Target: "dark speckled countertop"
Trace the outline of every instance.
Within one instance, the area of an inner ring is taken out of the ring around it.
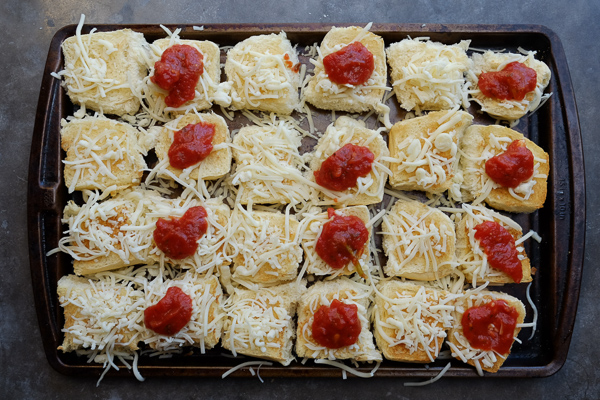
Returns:
[[[600,124],[597,88],[600,53],[597,39],[600,35],[600,2],[580,0],[565,2],[557,0],[451,1],[437,0],[415,1],[315,1],[253,1],[149,0],[84,2],[71,0],[4,0],[0,5],[0,29],[3,77],[0,104],[0,276],[0,396],[4,399],[56,398],[61,399],[99,398],[108,399],[191,398],[272,399],[297,398],[416,398],[472,398],[503,399],[511,397],[593,399],[600,398],[600,380],[598,335],[600,275],[593,260],[600,260],[600,219],[597,195],[599,183],[594,172],[600,169],[600,138],[595,132]],[[403,386],[404,379],[269,379],[263,385],[256,379],[232,379],[152,378],[141,384],[132,378],[106,378],[99,388],[95,387],[96,379],[64,376],[52,370],[45,357],[34,307],[28,256],[26,221],[26,193],[29,154],[35,114],[45,60],[51,39],[60,27],[78,22],[81,13],[86,14],[88,24],[179,23],[199,25],[213,23],[314,22],[330,23],[357,22],[496,24],[542,24],[557,33],[563,44],[569,65],[577,102],[586,159],[587,203],[587,242],[579,307],[568,358],[563,368],[551,377],[539,379],[444,379],[426,388],[408,388]]]

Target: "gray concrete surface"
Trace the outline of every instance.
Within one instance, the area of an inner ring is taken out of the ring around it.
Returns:
[[[600,2],[580,0],[565,2],[558,0],[451,1],[441,0],[415,1],[297,1],[281,0],[272,2],[259,0],[242,3],[230,0],[215,1],[185,0],[83,1],[67,0],[5,0],[0,3],[1,72],[0,89],[0,273],[0,397],[4,399],[81,398],[135,399],[142,398],[260,398],[269,399],[302,398],[472,398],[504,399],[512,397],[593,399],[600,398],[600,380],[598,335],[600,272],[596,265],[600,257],[597,172],[600,168],[600,138],[597,131],[600,124],[597,89],[600,58],[597,41],[600,36]],[[153,379],[141,384],[132,379],[106,379],[98,389],[94,379],[83,379],[64,376],[54,371],[46,361],[33,305],[29,271],[26,224],[26,185],[30,144],[43,67],[51,38],[60,27],[77,22],[81,13],[86,13],[88,23],[189,23],[193,24],[245,22],[369,22],[464,23],[529,23],[546,25],[559,35],[566,51],[576,95],[586,156],[588,216],[585,265],[579,309],[568,359],[563,369],[553,376],[545,379],[479,380],[446,379],[426,388],[404,388],[401,380],[299,380],[276,379],[260,384],[257,380]]]

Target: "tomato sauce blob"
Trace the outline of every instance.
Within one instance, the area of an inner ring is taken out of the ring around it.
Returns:
[[[330,80],[335,83],[340,84],[360,85],[366,83],[371,76],[374,70],[374,58],[372,53],[360,42],[354,42],[341,49],[324,57],[323,61],[324,69]]]
[[[169,162],[172,167],[182,169],[189,167],[203,160],[209,155],[213,148],[212,142],[215,134],[215,124],[201,122],[194,124],[189,124],[182,129],[174,133],[174,140],[168,151]]]
[[[318,344],[327,348],[334,349],[352,345],[357,342],[359,336],[361,331],[361,324],[358,315],[358,307],[354,304],[346,304],[334,298],[330,306],[321,305],[315,313],[312,328],[312,333],[313,337]]]
[[[488,262],[491,267],[497,270],[504,272],[512,278],[516,283],[520,283],[523,277],[523,273],[521,261],[519,260],[514,238],[509,231],[497,222],[490,221],[486,221],[474,227],[475,231],[474,237],[479,241],[482,248],[487,257]]]
[[[159,249],[164,252],[166,256],[172,259],[183,259],[192,255],[196,252],[198,245],[197,241],[206,233],[208,226],[206,210],[201,206],[196,206],[187,210],[181,218],[159,218],[156,224],[156,228],[153,234],[154,241]]]
[[[316,183],[328,189],[338,191],[342,191],[356,186],[358,178],[367,176],[371,172],[374,155],[367,147],[355,145],[351,143],[348,143],[327,158],[322,164],[320,170],[314,172]]]
[[[486,161],[485,166],[486,174],[495,182],[505,187],[515,188],[532,177],[534,170],[534,158],[533,154],[526,146],[524,140],[515,140],[508,145],[506,151],[493,157]]]
[[[170,92],[165,99],[166,105],[170,107],[178,107],[195,98],[195,89],[199,79],[202,74],[204,69],[203,60],[203,55],[194,47],[187,45],[173,45],[165,50],[162,55],[160,60],[155,63],[155,70],[151,80],[161,88]]]
[[[284,65],[293,72],[296,73],[298,73],[300,68],[300,63],[294,64],[293,63],[290,58],[290,57],[287,53],[285,54],[284,55]]]
[[[509,305],[506,301],[500,299],[489,302],[480,306],[475,306],[466,310],[462,317],[463,334],[473,348],[488,351],[493,350],[500,354],[508,354],[513,342],[514,333],[519,315],[517,310]]]
[[[535,90],[537,83],[537,74],[535,70],[526,66],[525,64],[517,62],[511,62],[505,66],[503,70],[499,71],[485,72],[480,74],[478,84],[480,91],[487,97],[503,100],[515,100],[520,101],[524,99],[527,93]]]
[[[185,293],[178,287],[170,287],[167,291],[166,295],[156,304],[145,309],[144,312],[144,323],[146,327],[161,335],[172,336],[181,330],[191,319],[193,307],[191,297]]]
[[[323,225],[322,231],[316,243],[315,250],[318,255],[330,266],[335,269],[340,269],[346,266],[350,262],[356,265],[364,250],[364,247],[368,239],[369,235],[368,231],[363,221],[356,216],[341,216],[336,214],[333,208],[328,208],[328,216],[334,219],[327,222]]]

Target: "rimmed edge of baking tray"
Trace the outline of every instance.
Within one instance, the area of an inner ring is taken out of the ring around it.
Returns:
[[[373,24],[371,31],[382,35],[391,34],[409,35],[413,37],[431,35],[432,39],[452,42],[454,37],[469,34],[491,38],[498,35],[530,34],[543,36],[549,43],[552,62],[556,69],[552,84],[560,101],[552,101],[552,120],[562,123],[552,123],[552,140],[551,157],[566,156],[564,168],[556,168],[554,159],[549,193],[553,194],[546,206],[552,206],[555,219],[549,223],[554,232],[560,232],[560,237],[553,236],[550,270],[556,275],[553,281],[556,296],[549,306],[553,323],[551,335],[551,361],[544,365],[506,366],[495,374],[486,374],[486,377],[542,377],[554,374],[562,367],[566,359],[574,325],[582,274],[585,238],[585,180],[582,145],[576,103],[565,54],[558,36],[548,28],[538,25],[456,25],[434,24]],[[60,218],[63,206],[57,202],[62,183],[60,179],[60,160],[47,159],[48,150],[60,149],[59,136],[52,133],[52,127],[60,126],[60,116],[51,111],[61,109],[65,98],[58,81],[49,74],[58,70],[62,62],[61,43],[75,32],[76,25],[69,25],[59,30],[52,39],[42,81],[32,140],[28,185],[27,221],[31,273],[35,304],[46,356],[52,367],[65,375],[98,376],[103,367],[90,364],[74,365],[68,364],[56,348],[62,339],[61,327],[55,322],[56,296],[56,279],[50,272],[61,260],[48,260],[44,253],[50,249],[45,240],[50,227],[60,236],[61,225],[47,227],[48,218]],[[331,24],[204,24],[204,31],[194,31],[191,24],[166,26],[172,30],[182,27],[181,37],[201,37],[208,39],[228,34],[233,41],[239,36],[285,31],[292,42],[295,35],[312,35],[322,36],[331,28]],[[232,366],[172,365],[142,365],[138,367],[145,376],[194,376],[219,377]],[[263,366],[260,373],[264,377],[339,377],[342,373],[336,368],[298,365],[291,367]],[[438,373],[447,360],[438,360],[435,365],[427,369],[413,364],[396,364],[392,367],[380,367],[375,377],[430,377]],[[157,35],[157,25],[93,25],[100,31],[128,28],[147,34]],[[477,377],[474,368],[456,364],[446,373],[445,377]],[[119,371],[109,370],[108,376],[130,376],[132,372],[122,367]],[[234,372],[231,376],[249,376],[246,369]],[[372,366],[358,368],[364,372],[370,371]],[[348,26],[357,24],[336,24],[336,26]],[[91,28],[86,25],[84,33]]]

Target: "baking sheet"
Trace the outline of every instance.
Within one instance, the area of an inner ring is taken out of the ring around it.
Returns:
[[[583,159],[577,111],[564,51],[557,35],[543,26],[525,25],[373,24],[371,31],[383,37],[387,45],[405,38],[427,36],[432,40],[450,44],[469,39],[473,48],[516,51],[517,47],[538,51],[537,57],[546,63],[552,71],[552,78],[547,91],[554,92],[548,102],[534,114],[525,117],[513,128],[540,145],[550,154],[551,169],[548,184],[548,196],[544,208],[532,214],[511,215],[527,231],[531,228],[544,238],[540,244],[530,240],[526,242],[526,250],[537,272],[531,288],[531,296],[539,311],[537,331],[533,339],[527,341],[532,329],[522,329],[519,337],[524,344],[515,343],[510,356],[498,373],[484,375],[488,377],[538,377],[551,375],[560,369],[566,359],[577,308],[584,253],[585,218],[585,188]],[[70,198],[63,183],[60,142],[60,120],[72,114],[74,109],[60,83],[49,74],[61,70],[63,61],[60,46],[66,38],[75,34],[76,25],[70,25],[59,30],[51,42],[42,82],[32,141],[28,187],[28,221],[30,264],[35,303],[46,355],[53,368],[62,373],[72,375],[100,376],[103,366],[87,363],[87,358],[55,350],[63,341],[63,317],[56,293],[57,281],[62,276],[72,272],[70,256],[60,253],[46,258],[47,251],[57,247],[63,228],[60,222],[63,207]],[[297,44],[299,53],[304,53],[304,47],[319,42],[332,26],[321,24],[278,24],[244,25],[205,25],[202,31],[194,30],[192,25],[169,25],[170,30],[182,28],[180,35],[183,39],[211,40],[222,46],[230,46],[252,35],[285,31],[293,44]],[[201,356],[197,351],[167,359],[141,357],[138,368],[143,376],[189,376],[218,377],[231,368],[252,358],[234,359],[223,355],[230,353],[218,347]],[[286,368],[278,365],[261,367],[261,377],[341,377],[341,370],[308,362],[304,366],[296,361]],[[426,367],[422,365],[383,361],[375,377],[430,377],[436,375],[449,361],[438,360]],[[144,33],[148,43],[167,35],[158,25],[95,25],[99,32],[127,28]],[[454,359],[445,377],[478,377],[475,369]],[[533,314],[525,299],[526,285],[507,285],[502,290],[523,300],[527,308],[526,322],[530,322]],[[316,127],[322,133],[331,122],[331,112],[313,109]],[[402,119],[404,114],[393,96],[389,101],[392,123]],[[474,123],[491,124],[494,120],[478,112],[479,107],[473,104],[469,112],[475,116]],[[236,121],[229,124],[231,131],[248,122],[236,111]],[[108,376],[133,376],[131,370],[109,370]],[[230,376],[250,376],[248,369],[244,367]],[[363,364],[359,370],[369,372],[373,365]],[[88,33],[92,26],[86,25],[81,33]],[[301,57],[301,62],[308,63],[308,57]],[[226,54],[222,51],[222,63]],[[305,143],[305,151],[311,144]]]

